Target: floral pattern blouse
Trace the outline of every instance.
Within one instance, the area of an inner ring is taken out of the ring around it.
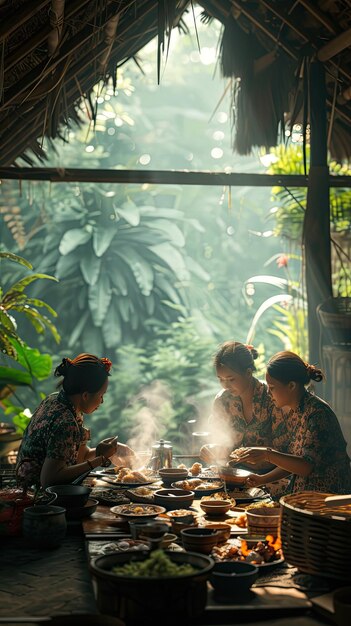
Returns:
[[[35,411],[24,433],[18,455],[16,467],[18,482],[28,486],[40,486],[40,473],[46,457],[54,459],[63,459],[67,465],[75,465],[77,461],[79,447],[88,439],[88,431],[83,425],[83,416],[77,413],[62,389],[61,391],[50,395],[42,401]]]
[[[252,419],[248,422],[244,415],[242,402],[240,396],[235,396],[227,390],[223,390],[218,393],[214,401],[211,415],[209,419],[209,425],[213,438],[219,438],[222,444],[233,449],[240,447],[254,447],[261,446],[274,448],[280,451],[286,451],[288,437],[284,414],[282,410],[276,407],[270,395],[266,384],[254,378],[254,387],[252,405]]]
[[[351,492],[351,475],[350,460],[345,449],[347,445],[342,433],[341,427],[335,414],[326,402],[306,390],[297,410],[291,410],[287,417],[287,426],[289,434],[289,444],[287,453],[302,457],[312,464],[313,469],[309,476],[304,477],[296,475],[291,476],[288,492],[315,491],[342,494]]]

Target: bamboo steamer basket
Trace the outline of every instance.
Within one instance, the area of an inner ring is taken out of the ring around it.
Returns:
[[[351,504],[339,506],[325,502],[325,498],[336,494],[307,491],[287,495],[280,498],[281,510],[280,533],[284,558],[290,564],[298,568],[301,572],[331,579],[339,579],[345,581],[351,581]]]

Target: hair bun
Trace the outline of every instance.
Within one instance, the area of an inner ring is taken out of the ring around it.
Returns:
[[[54,375],[58,377],[59,376],[64,376],[66,375],[69,368],[72,364],[72,360],[68,358],[63,358],[62,361],[59,366],[57,366],[54,372]]]
[[[307,372],[310,379],[315,381],[318,382],[322,381],[325,377],[324,374],[321,369],[318,368],[313,365],[307,364],[306,363]]]
[[[245,346],[250,352],[253,359],[254,360],[256,360],[258,357],[258,352],[254,346],[249,344],[245,344]]]

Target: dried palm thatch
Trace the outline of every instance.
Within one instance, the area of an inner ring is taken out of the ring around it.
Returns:
[[[34,155],[45,160],[41,141],[45,135],[51,138],[62,136],[67,125],[79,120],[76,104],[85,97],[93,123],[96,117],[96,103],[89,97],[97,81],[115,80],[116,68],[135,56],[144,45],[154,38],[158,40],[158,82],[161,78],[161,64],[166,60],[172,29],[186,30],[182,17],[185,11],[192,12],[195,2],[187,0],[0,0],[0,140],[1,144],[0,165],[12,165],[20,155],[30,164]],[[232,78],[235,109],[233,146],[241,154],[249,154],[253,146],[274,146],[284,133],[284,127],[300,121],[306,135],[309,123],[308,68],[310,63],[317,60],[324,65],[326,72],[329,129],[328,138],[330,152],[338,161],[351,156],[351,0],[267,0],[203,0],[197,3],[204,9],[200,19],[206,24],[217,18],[224,25],[220,45],[220,66],[223,76]]]

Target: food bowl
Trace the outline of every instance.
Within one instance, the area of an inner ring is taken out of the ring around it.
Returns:
[[[229,464],[224,466],[220,466],[218,469],[219,478],[225,482],[227,488],[236,487],[243,487],[247,478],[252,472],[247,470],[235,467],[231,467]]]
[[[163,549],[167,549],[170,545],[171,544],[177,541],[177,537],[175,534],[171,533],[167,533],[162,537],[161,542],[161,548]]]
[[[227,523],[223,522],[205,522],[202,527],[211,529],[216,530],[220,533],[221,537],[218,538],[218,543],[221,542],[221,543],[226,541],[230,538],[231,532],[231,525]]]
[[[280,523],[280,507],[263,507],[246,511],[247,525],[249,532],[255,533],[259,532],[264,533],[271,533],[277,536]]]
[[[189,507],[193,502],[195,495],[193,491],[180,489],[168,488],[170,489],[165,488],[154,491],[154,500],[155,504],[165,507],[166,511],[173,510],[178,507],[185,508]]]
[[[224,515],[231,509],[232,505],[230,500],[209,499],[207,500],[200,501],[200,507],[207,515],[212,516],[219,516]]]
[[[91,488],[86,486],[67,484],[62,485],[56,485],[47,487],[45,491],[49,494],[53,493],[57,495],[57,499],[55,501],[55,506],[61,506],[66,508],[73,507],[80,507],[84,506],[87,502],[89,498],[91,492]]]
[[[189,473],[188,469],[176,468],[163,468],[158,471],[160,477],[161,477],[164,484],[169,485],[173,482],[178,480],[182,480],[187,478]]]
[[[91,516],[95,512],[99,502],[97,499],[90,498],[92,499],[88,499],[85,505],[81,507],[71,507],[66,510],[66,518],[69,519],[76,520],[86,518]]]
[[[189,525],[193,525],[195,522],[195,517],[194,512],[186,509],[173,509],[165,513],[173,523]]]
[[[166,622],[168,626],[174,626],[183,623],[191,623],[204,613],[207,599],[207,580],[215,562],[209,556],[187,552],[177,552],[169,550],[161,550],[150,554],[163,553],[176,565],[189,564],[194,568],[193,573],[185,575],[132,576],[115,574],[111,568],[138,561],[144,561],[150,556],[149,552],[139,552],[115,553],[97,557],[91,560],[89,566],[95,585],[97,596],[97,605],[100,612],[116,616],[125,621],[128,626],[139,626],[144,623],[146,615],[149,623],[162,624]]]
[[[189,527],[181,530],[180,533],[183,547],[187,550],[204,554],[210,554],[214,546],[222,542],[222,536],[220,532],[213,528],[196,527],[196,528]]]
[[[240,561],[225,561],[216,563],[210,574],[209,581],[211,585],[214,589],[216,594],[223,596],[235,596],[248,592],[253,583],[255,582],[259,574],[259,571],[257,567],[251,564]]]

